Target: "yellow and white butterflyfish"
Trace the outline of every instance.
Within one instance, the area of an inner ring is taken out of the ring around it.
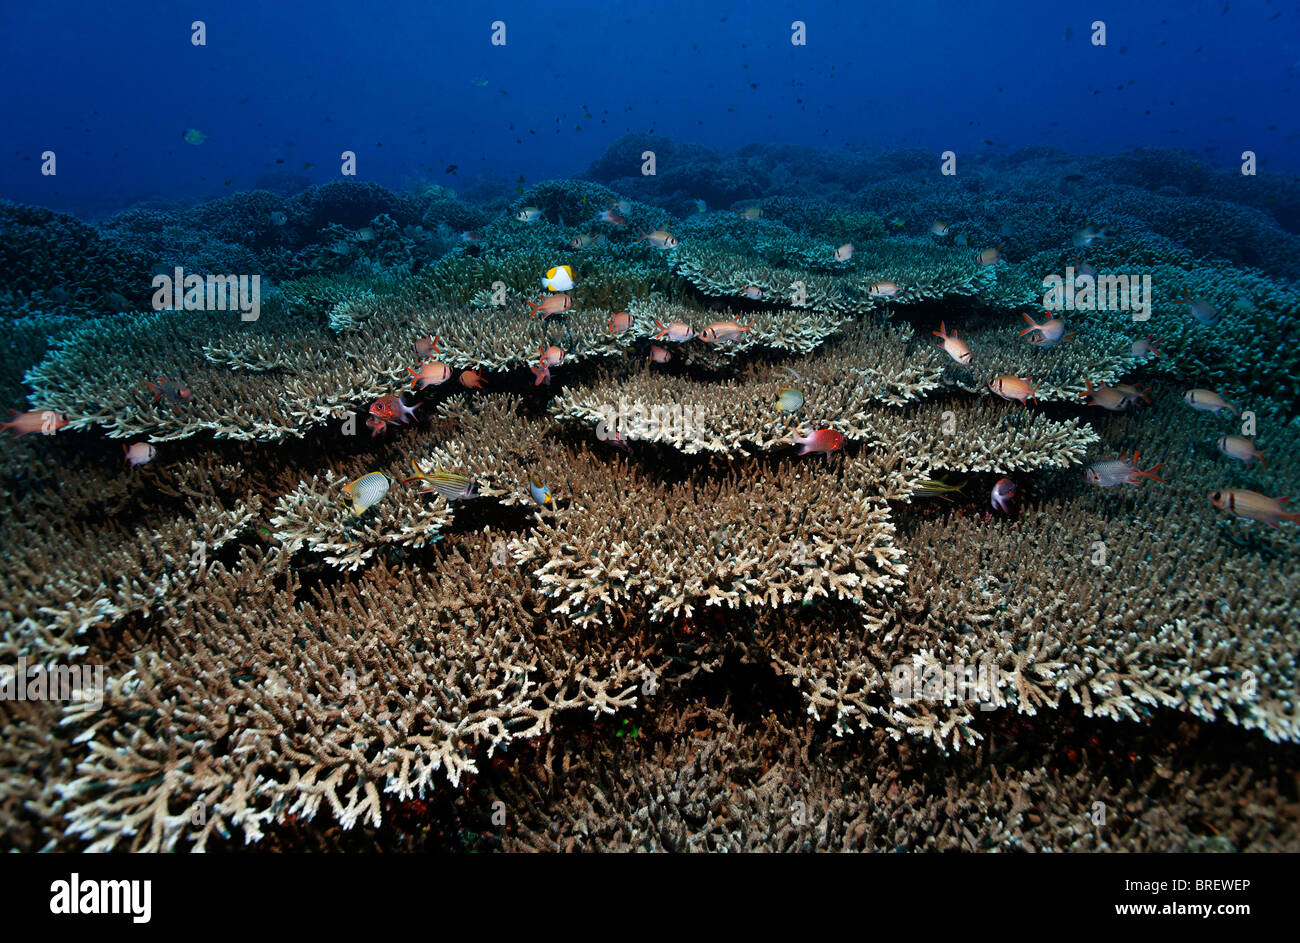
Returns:
[[[572,289],[574,285],[572,268],[568,265],[562,265],[549,269],[542,281],[543,286],[549,290],[556,292],[563,292]]]

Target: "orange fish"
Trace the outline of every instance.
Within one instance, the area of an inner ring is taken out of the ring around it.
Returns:
[[[628,311],[622,311],[611,315],[609,321],[609,330],[611,334],[620,334],[630,329],[633,323],[633,317]]]
[[[752,330],[752,324],[743,326],[734,320],[713,322],[706,326],[698,335],[703,342],[710,343],[723,343],[738,340],[744,332]]]
[[[459,381],[462,385],[468,388],[480,388],[486,384],[486,378],[473,369],[467,369],[460,374]]]
[[[10,414],[14,417],[10,422],[0,423],[0,430],[9,429],[13,431],[16,438],[27,434],[36,433],[52,434],[62,427],[67,425],[69,421],[65,415],[48,410],[37,410],[20,413],[11,410]]]
[[[1282,503],[1289,501],[1289,497],[1271,498],[1256,492],[1245,490],[1219,490],[1208,493],[1211,503],[1220,510],[1228,512],[1240,518],[1263,521],[1276,529],[1278,520],[1286,520],[1295,523],[1300,523],[1300,512],[1287,512]]]
[[[651,344],[649,354],[649,361],[657,363],[667,363],[671,358],[671,354],[668,350],[657,345]]]
[[[1074,335],[1065,333],[1065,324],[1062,319],[1053,317],[1048,319],[1042,324],[1037,324],[1029,314],[1022,312],[1022,316],[1030,326],[1020,332],[1020,336],[1037,331],[1038,335],[1030,338],[1030,342],[1048,348],[1063,340],[1068,339]]]
[[[1033,384],[1032,377],[1024,379],[1009,375],[995,377],[989,384],[990,389],[1005,400],[1016,400],[1024,403],[1032,398],[1037,403],[1036,393],[1038,386]]]
[[[438,345],[438,337],[426,335],[425,337],[416,340],[414,345],[416,356],[422,360],[430,359],[440,353]]]
[[[408,408],[399,395],[386,395],[375,400],[369,408],[369,413],[372,417],[387,423],[400,422],[404,424],[409,421],[409,417],[414,416],[418,403]]]
[[[959,339],[955,331],[950,336],[946,332],[945,323],[941,321],[940,331],[931,333],[942,339],[942,346],[945,351],[955,361],[967,367],[972,361],[972,354],[967,344]]]
[[[828,454],[833,451],[841,450],[846,442],[843,433],[830,429],[818,429],[805,436],[796,436],[793,441],[801,447],[798,455],[803,455],[812,452],[823,452]]]
[[[173,401],[179,403],[188,402],[192,396],[192,391],[181,382],[166,380],[159,377],[156,384],[144,380],[145,385],[156,391],[152,402],[156,402],[165,395]]]
[[[536,378],[534,386],[545,384],[549,385],[551,381],[550,367],[544,361],[537,365],[530,365],[529,368]]]
[[[642,234],[637,241],[647,241],[654,247],[666,249],[672,249],[678,245],[678,239],[674,236],[665,230],[662,229]]]
[[[539,311],[543,313],[544,318],[569,310],[572,305],[572,298],[566,293],[559,293],[544,298],[538,303],[525,302],[530,308],[530,319],[534,317]]]
[[[387,431],[388,423],[382,419],[371,416],[366,419],[366,426],[370,429],[371,439]]]
[[[1085,379],[1086,391],[1078,395],[1088,400],[1088,405],[1097,405],[1109,411],[1124,411],[1132,404],[1132,400],[1122,391],[1114,387],[1107,387],[1093,388],[1089,379]]]
[[[666,326],[656,320],[656,325],[660,328],[660,332],[656,335],[656,339],[666,338],[671,341],[678,342],[688,341],[696,336],[695,332],[688,324],[678,321],[672,322]]]
[[[439,361],[430,360],[422,364],[419,371],[408,369],[413,378],[412,383],[413,388],[417,386],[421,390],[431,385],[439,385],[447,381],[451,375],[450,367],[446,364]]]

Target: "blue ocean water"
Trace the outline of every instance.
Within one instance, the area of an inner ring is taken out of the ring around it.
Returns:
[[[849,149],[915,147],[964,154],[1042,144],[1081,153],[1175,146],[1227,167],[1251,149],[1262,167],[1281,172],[1299,167],[1295,86],[1300,73],[1300,6],[1280,0],[1129,3],[919,0],[902,4],[663,2],[595,5],[578,2],[451,4],[400,1],[377,4],[224,2],[209,11],[165,2],[57,2],[0,6],[0,52],[6,93],[0,101],[0,196],[66,211],[102,213],[147,197],[203,199],[249,188],[270,172],[291,171],[316,184],[338,178],[343,150],[357,154],[357,178],[395,187],[412,177],[459,188],[481,175],[528,182],[580,173],[623,133],[651,133],[724,151],[757,142]],[[41,176],[41,153],[58,154],[57,176]],[[205,24],[206,45],[192,45],[194,21]],[[182,139],[191,127],[207,136],[198,146]],[[794,45],[799,22],[807,44]]]

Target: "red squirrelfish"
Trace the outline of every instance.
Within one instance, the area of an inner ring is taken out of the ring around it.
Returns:
[[[1024,379],[1009,375],[1004,375],[993,378],[989,385],[991,390],[1006,401],[1014,400],[1024,403],[1032,398],[1037,403],[1036,393],[1038,386],[1033,384],[1032,377]]]
[[[1240,518],[1263,521],[1276,529],[1280,519],[1300,524],[1300,512],[1289,512],[1283,507],[1283,503],[1289,501],[1289,497],[1272,498],[1256,492],[1245,490],[1219,490],[1208,493],[1211,503],[1220,510],[1228,512]]]
[[[448,365],[439,361],[430,360],[422,364],[419,371],[408,368],[408,372],[413,376],[412,387],[417,387],[421,390],[431,385],[439,385],[447,381],[451,375],[451,370]]]
[[[1125,411],[1131,404],[1131,399],[1117,388],[1103,386],[1099,388],[1093,388],[1089,379],[1085,379],[1086,391],[1078,395],[1088,400],[1088,405],[1097,405],[1109,411]]]
[[[823,452],[828,454],[833,451],[841,450],[845,443],[845,436],[840,432],[830,429],[818,429],[805,436],[796,436],[793,441],[802,447],[798,454],[802,455],[814,452]]]
[[[952,359],[962,365],[969,365],[972,361],[972,354],[967,344],[959,339],[955,331],[950,335],[946,333],[945,323],[941,322],[940,330],[932,333],[942,339],[942,346]]]
[[[1209,411],[1216,414],[1225,409],[1237,416],[1241,415],[1241,409],[1234,404],[1225,400],[1218,394],[1212,391],[1203,389],[1195,389],[1186,393],[1184,399],[1193,409],[1200,411]]]
[[[152,401],[157,402],[161,397],[166,396],[174,402],[183,403],[190,401],[192,394],[192,390],[179,381],[165,380],[159,377],[156,383],[144,381],[145,385],[156,391]]]
[[[62,427],[67,425],[69,421],[65,415],[49,410],[36,410],[20,413],[11,410],[12,420],[0,424],[0,430],[8,429],[13,431],[15,437],[20,437],[27,434],[34,433],[52,434]]]
[[[671,341],[678,342],[688,341],[696,336],[695,332],[687,323],[678,321],[672,322],[666,326],[656,320],[656,325],[660,328],[660,332],[656,335],[656,339],[666,338]]]
[[[559,293],[543,298],[539,303],[525,302],[530,308],[530,319],[536,316],[539,311],[543,313],[544,318],[569,310],[572,305],[572,298],[567,293]]]
[[[1109,487],[1128,484],[1139,485],[1144,477],[1164,483],[1163,479],[1154,474],[1164,463],[1159,463],[1148,470],[1141,470],[1136,466],[1140,452],[1135,452],[1131,460],[1122,454],[1118,460],[1097,462],[1087,467],[1082,474],[1085,482],[1100,487]]]
[[[1073,335],[1065,333],[1065,322],[1058,318],[1049,318],[1042,324],[1037,324],[1029,314],[1021,312],[1023,316],[1030,326],[1020,332],[1020,336],[1037,331],[1038,335],[1030,338],[1031,343],[1039,344],[1046,349]]]
[[[1238,435],[1224,435],[1217,440],[1218,447],[1224,454],[1248,464],[1257,459],[1262,465],[1266,465],[1263,453],[1257,450],[1254,439]]]
[[[418,403],[408,408],[399,395],[386,395],[375,400],[369,408],[370,415],[385,422],[396,422],[407,423],[418,407]]]
[[[752,324],[743,326],[734,320],[713,322],[706,326],[698,335],[703,342],[710,343],[723,343],[737,340],[746,332],[752,330]]]

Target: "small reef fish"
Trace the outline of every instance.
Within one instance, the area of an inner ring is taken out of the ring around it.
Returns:
[[[610,333],[616,335],[625,332],[631,328],[633,323],[633,317],[628,311],[621,311],[610,315],[608,326]]]
[[[610,203],[610,208],[615,209],[621,214],[626,215],[630,213],[632,209],[632,203],[626,199],[620,199]]]
[[[1149,336],[1133,341],[1130,351],[1130,356],[1135,359],[1143,359],[1149,356],[1153,357],[1161,355],[1158,346],[1159,342]]]
[[[1012,513],[1011,506],[1014,500],[1017,489],[1016,485],[1011,479],[1003,477],[994,484],[991,493],[991,505],[996,509],[1008,514]]]
[[[147,464],[156,456],[156,449],[151,443],[139,442],[128,446],[123,446],[125,463],[132,468]]]
[[[968,482],[963,482],[958,485],[951,485],[944,479],[924,479],[916,482],[917,486],[912,493],[922,497],[938,497],[951,502],[947,494],[960,493]]]
[[[415,355],[422,360],[430,359],[440,353],[437,336],[426,335],[425,337],[417,339],[414,344]]]
[[[1092,388],[1090,379],[1085,379],[1086,391],[1079,395],[1087,400],[1087,405],[1095,405],[1110,411],[1118,412],[1127,410],[1132,403],[1126,394],[1117,388],[1104,386],[1097,388]]]
[[[670,351],[657,345],[651,344],[649,351],[649,361],[657,363],[668,363],[672,356]]]
[[[689,341],[696,336],[695,331],[686,322],[674,321],[666,326],[656,320],[656,324],[660,329],[659,333],[655,336],[657,340],[665,338],[670,341],[679,342]]]
[[[443,362],[431,360],[423,363],[418,371],[408,368],[408,372],[413,376],[412,387],[422,390],[429,386],[440,385],[451,378],[451,368]]]
[[[804,455],[813,452],[822,452],[828,454],[833,451],[841,450],[845,443],[845,436],[840,432],[825,428],[812,431],[806,436],[796,436],[792,443],[802,446],[798,455]]]
[[[1218,394],[1212,391],[1203,389],[1194,389],[1185,393],[1184,400],[1194,409],[1200,411],[1208,411],[1217,414],[1225,409],[1237,416],[1242,415],[1239,406],[1225,400]]]
[[[459,238],[463,242],[469,244],[478,244],[481,240],[481,234],[478,230],[461,231]]]
[[[467,388],[475,389],[486,385],[486,378],[474,369],[467,369],[461,373],[458,379],[461,384]]]
[[[369,414],[376,419],[389,423],[400,422],[404,424],[408,422],[410,417],[415,415],[416,410],[420,404],[408,407],[403,401],[400,395],[394,395],[390,394],[376,399],[369,408]]]
[[[490,82],[486,78],[480,77],[476,77],[471,80],[473,85],[479,87],[483,87],[487,86]]]
[[[954,361],[966,367],[972,363],[972,354],[967,344],[959,339],[955,331],[951,335],[947,334],[945,322],[941,322],[940,330],[931,333],[942,339],[942,347]]]
[[[1002,261],[1001,251],[999,247],[988,247],[976,253],[975,258],[976,262],[983,266],[990,266],[995,265]]]
[[[594,241],[592,236],[583,234],[571,240],[569,244],[571,249],[580,250],[590,247]]]
[[[612,208],[603,211],[597,216],[597,221],[611,224],[617,227],[621,227],[626,225],[626,219]]]
[[[559,346],[553,345],[548,346],[540,345],[540,362],[548,366],[553,366],[561,364],[564,358],[564,352]]]
[[[1129,405],[1134,405],[1140,400],[1149,404],[1152,400],[1149,394],[1149,390],[1144,390],[1127,383],[1114,384],[1111,388],[1123,395]]]
[[[707,212],[707,204],[705,200],[701,199],[697,199],[693,201],[697,212],[702,213]]]
[[[724,343],[738,340],[744,333],[752,330],[753,325],[740,325],[736,320],[711,322],[698,335],[701,341],[708,343]]]
[[[574,287],[573,275],[571,267],[567,265],[561,265],[548,270],[542,281],[543,286],[552,292],[566,292]]]
[[[990,381],[989,388],[996,394],[1007,401],[1014,400],[1024,403],[1031,399],[1037,402],[1036,394],[1037,385],[1034,385],[1032,377],[1025,379],[1009,375],[997,376]]]
[[[899,294],[904,288],[893,281],[882,281],[871,286],[868,291],[868,296],[874,298],[893,297]]]
[[[354,238],[356,242],[365,243],[371,242],[375,240],[376,234],[373,228],[369,227],[364,227],[356,231]]]
[[[1107,230],[1103,227],[1085,226],[1075,232],[1072,238],[1073,245],[1077,248],[1091,247],[1096,242],[1104,242],[1110,238]]]
[[[273,211],[269,213],[269,220],[273,226],[283,226],[287,222],[288,216],[284,211]]]
[[[756,286],[751,285],[743,288],[738,294],[751,300],[760,300],[762,297],[762,290]]]
[[[386,433],[388,427],[388,423],[381,419],[369,415],[366,420],[366,426],[370,431],[370,435],[372,439],[379,435]]]
[[[832,252],[832,259],[837,262],[845,262],[851,259],[854,251],[854,246],[851,242],[847,242]]]
[[[466,476],[450,472],[445,472],[438,463],[433,475],[426,474],[413,458],[411,462],[416,474],[409,478],[404,479],[403,483],[421,482],[424,486],[418,490],[421,494],[438,493],[449,501],[455,501],[478,497],[477,488],[474,482]]]
[[[197,129],[189,128],[183,133],[182,137],[185,142],[195,146],[202,144],[207,138],[206,134]]]
[[[671,249],[676,247],[680,241],[677,238],[665,230],[660,229],[650,232],[641,235],[637,241],[648,241],[653,247],[664,249]]]
[[[0,423],[0,430],[12,430],[15,438],[32,433],[40,433],[51,434],[69,423],[66,415],[48,410],[36,410],[19,413],[11,409],[10,414],[13,418],[9,422]]]
[[[554,496],[550,489],[545,484],[540,484],[531,476],[529,476],[529,487],[531,498],[538,506],[545,507],[554,507]]]
[[[945,236],[949,234],[950,228],[948,223],[936,220],[930,227],[930,233],[936,236]]]
[[[542,218],[542,212],[539,207],[524,207],[515,214],[515,219],[521,222],[530,223],[536,222]]]
[[[783,388],[778,391],[777,404],[777,408],[782,411],[792,413],[798,411],[805,404],[805,399],[802,393],[797,390],[790,388]]]
[[[1087,467],[1083,473],[1084,482],[1100,487],[1109,487],[1128,484],[1133,485],[1140,484],[1143,478],[1164,482],[1163,479],[1154,474],[1164,463],[1159,463],[1148,470],[1140,470],[1136,465],[1141,452],[1135,452],[1130,461],[1123,453],[1117,460],[1097,462]]]
[[[156,383],[144,381],[144,384],[155,391],[153,402],[157,401],[164,396],[176,403],[185,403],[190,401],[192,397],[192,390],[179,381],[174,381],[158,378]]]
[[[750,206],[738,212],[741,217],[748,220],[754,220],[759,219],[762,215],[762,209],[758,206]]]
[[[540,311],[543,315],[543,319],[570,309],[572,305],[572,298],[568,294],[560,293],[545,297],[537,303],[525,302],[530,308],[530,320]]]
[[[1255,460],[1266,466],[1264,454],[1256,449],[1255,439],[1237,435],[1224,435],[1217,440],[1217,446],[1223,454],[1248,464]]]
[[[391,482],[387,475],[380,472],[371,472],[346,485],[343,490],[352,499],[354,515],[360,515],[369,508],[379,503],[388,492]]]
[[[1272,498],[1256,492],[1247,490],[1217,490],[1207,494],[1214,507],[1240,518],[1262,521],[1277,529],[1280,519],[1300,524],[1300,512],[1289,512],[1283,507],[1283,503],[1289,501],[1289,497]]]
[[[536,365],[529,365],[529,369],[535,376],[535,386],[545,385],[549,385],[551,381],[551,375],[549,366],[544,361]]]
[[[1053,317],[1048,319],[1042,324],[1037,324],[1029,314],[1022,312],[1022,316],[1030,326],[1020,332],[1019,337],[1034,332],[1040,332],[1035,336],[1030,338],[1030,342],[1041,346],[1046,349],[1074,335],[1065,333],[1065,323],[1062,319]]]
[[[1220,318],[1221,314],[1210,301],[1202,297],[1193,298],[1188,291],[1181,303],[1187,305],[1191,316],[1204,325],[1211,326],[1217,323]]]

